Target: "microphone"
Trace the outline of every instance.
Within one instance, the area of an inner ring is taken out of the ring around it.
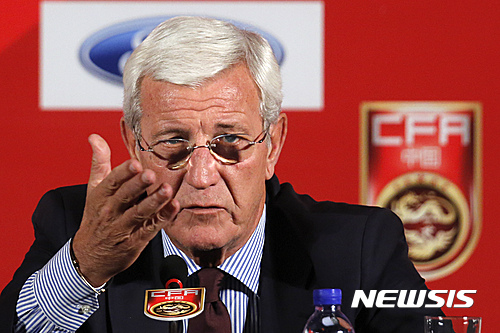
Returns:
[[[192,318],[200,314],[204,310],[205,292],[205,288],[200,287],[196,288],[183,288],[187,280],[188,269],[184,260],[180,257],[175,255],[165,257],[159,267],[160,282],[165,289],[151,289],[145,291],[144,315],[155,320],[169,321],[169,332],[176,333],[182,331],[182,320]]]
[[[170,255],[165,257],[160,267],[160,278],[162,285],[164,285],[166,289],[178,289],[182,288],[186,282],[188,273],[187,266],[184,260],[180,256],[174,255]],[[182,332],[182,322],[176,321],[171,321],[169,324],[169,332],[178,333]]]
[[[160,267],[160,279],[163,286],[167,289],[172,289],[183,288],[185,283],[186,283],[188,272],[187,266],[184,260],[179,256],[175,255],[171,255],[164,258]]]

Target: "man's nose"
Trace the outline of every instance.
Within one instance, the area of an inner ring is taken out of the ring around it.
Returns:
[[[186,173],[184,177],[188,184],[198,189],[204,189],[216,184],[220,178],[218,167],[218,162],[207,147],[199,147],[193,151],[191,156],[186,166]]]

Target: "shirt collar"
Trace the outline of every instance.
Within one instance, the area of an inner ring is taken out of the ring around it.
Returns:
[[[258,290],[262,255],[265,235],[266,211],[265,205],[263,213],[256,228],[247,242],[235,253],[224,261],[218,268],[229,274],[240,281],[256,294]],[[188,268],[188,275],[191,275],[202,268],[197,264],[182,251],[174,246],[166,232],[162,229],[162,235],[164,256],[173,255],[177,255],[184,259]]]

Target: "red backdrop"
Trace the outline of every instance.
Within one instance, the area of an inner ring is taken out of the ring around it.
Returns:
[[[292,182],[298,192],[307,192],[316,198],[359,203],[359,104],[366,100],[480,101],[483,107],[483,227],[478,245],[468,261],[452,275],[429,283],[432,289],[472,289],[478,292],[473,296],[475,303],[470,309],[445,309],[449,315],[481,315],[484,319],[484,331],[491,331],[500,321],[496,315],[496,300],[500,298],[498,283],[499,268],[495,265],[500,224],[496,221],[500,215],[500,205],[494,202],[498,196],[500,154],[497,133],[500,123],[499,107],[500,49],[498,41],[500,2],[483,0],[479,1],[420,1],[382,0],[342,1],[325,1],[325,108],[321,113],[291,112],[288,138],[277,171],[280,180]],[[30,218],[36,204],[43,193],[55,187],[86,182],[90,161],[90,149],[87,143],[88,134],[100,133],[111,144],[114,166],[128,158],[119,134],[120,112],[90,112],[40,111],[38,107],[39,17],[39,0],[2,0],[2,19],[0,23],[0,105],[2,161],[0,165],[1,195],[0,245],[2,249],[0,289],[7,284],[33,240]]]

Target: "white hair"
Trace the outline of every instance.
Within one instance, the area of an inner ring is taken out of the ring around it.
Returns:
[[[280,68],[268,43],[263,37],[256,33],[240,29],[230,23],[213,19],[198,17],[175,17],[164,22],[157,26],[143,42],[137,47],[128,60],[124,68],[123,78],[124,86],[124,117],[127,124],[137,135],[141,133],[140,124],[142,112],[140,99],[142,79],[147,75],[155,80],[193,87],[199,87],[206,81],[224,70],[242,62],[246,64],[259,91],[260,105],[260,113],[262,117],[264,128],[276,122],[280,113],[282,100]]]

